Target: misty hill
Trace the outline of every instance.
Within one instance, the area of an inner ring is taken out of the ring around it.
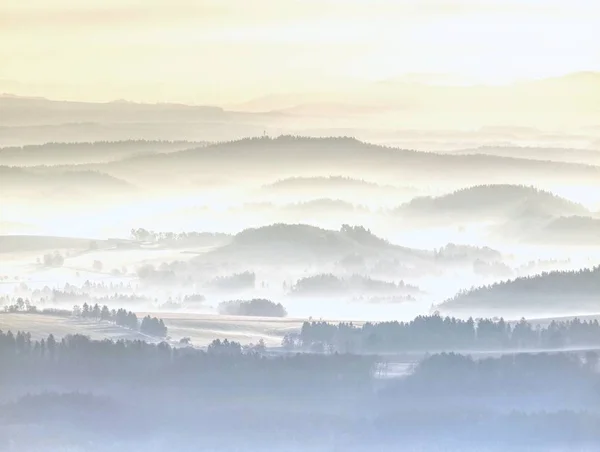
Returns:
[[[328,177],[292,177],[285,179],[281,179],[265,187],[280,190],[300,190],[338,188],[346,189],[359,188],[377,188],[381,186],[373,182],[369,182],[362,179],[357,179],[341,176],[330,176]],[[393,187],[384,187],[387,188],[395,188]]]
[[[368,208],[338,199],[324,198],[320,198],[300,202],[281,204],[277,204],[269,202],[246,203],[241,205],[230,208],[229,211],[233,215],[257,213],[264,215],[271,214],[269,215],[302,214],[313,214],[315,215],[328,214],[338,215],[343,214],[349,214],[355,212],[369,212]],[[200,213],[203,209],[195,209]]]
[[[99,241],[92,239],[65,237],[26,235],[0,235],[0,253],[22,252],[29,251],[55,250],[60,249],[75,249],[86,250],[98,248],[104,248],[108,246],[108,241]]]
[[[369,257],[382,256],[394,256],[412,260],[432,259],[433,254],[426,251],[412,249],[394,245],[374,235],[369,231],[360,226],[353,227],[345,225],[338,231],[322,229],[317,227],[300,224],[274,224],[269,226],[247,229],[237,234],[230,243],[212,252],[195,259],[200,260],[223,260],[238,261],[251,260],[264,262],[303,261],[327,261],[338,260],[350,254],[356,254]]]
[[[593,246],[600,246],[600,218],[595,218],[588,216],[563,216],[542,221],[526,218],[519,220],[510,221],[500,227],[496,231],[498,235],[507,236],[518,241],[539,244]]]
[[[584,313],[598,313],[600,309],[600,266],[590,269],[584,269],[577,271],[561,271],[545,272],[537,276],[519,278],[461,292],[454,297],[437,306],[440,311],[477,315],[485,313],[516,317],[538,315],[572,315]]]
[[[2,182],[2,197],[26,200],[21,198],[28,196],[38,199],[46,197],[50,199],[57,198],[65,198],[72,199],[78,196],[86,198],[110,195],[121,195],[135,192],[135,187],[124,181],[109,175],[95,171],[86,170],[78,171],[40,167],[24,169],[16,167],[0,166],[0,178]]]
[[[572,163],[576,163],[600,166],[600,150],[573,149],[540,147],[502,146],[484,146],[476,148],[452,151],[451,154],[470,155],[489,155],[513,158]]]
[[[360,196],[399,196],[404,197],[414,195],[419,192],[416,188],[410,187],[400,187],[389,185],[382,185],[360,179],[341,176],[330,176],[328,177],[292,177],[279,180],[269,185],[263,186],[263,191],[279,195],[284,194],[296,194],[304,196],[323,196],[334,197],[344,199]]]
[[[418,197],[396,209],[394,213],[398,215],[406,215],[416,217],[431,217],[460,220],[471,220],[502,219],[512,216],[543,216],[584,215],[589,212],[583,206],[565,199],[546,191],[529,186],[505,184],[501,185],[481,185],[455,191],[439,197]]]
[[[501,260],[502,256],[500,252],[494,249],[487,247],[480,247],[469,245],[460,245],[458,244],[450,243],[434,251],[434,256],[437,261],[443,263],[449,263],[456,262],[461,263],[468,262],[472,262],[476,260],[486,262],[495,262]]]
[[[41,145],[32,145],[0,148],[0,165],[15,166],[62,165],[70,165],[86,163],[100,163],[118,160],[138,155],[142,155],[183,150],[187,148],[197,147],[203,143],[180,141],[161,141],[130,140],[126,141],[107,141],[80,143],[48,143]]]
[[[41,98],[37,98],[13,96],[0,96],[0,125],[37,125],[57,124],[73,122],[81,123],[90,122],[174,122],[185,120],[213,119],[221,117],[226,113],[220,108],[216,107],[193,106],[178,104],[145,104],[120,101],[101,103],[58,101]]]
[[[353,275],[348,278],[340,278],[332,274],[319,274],[298,280],[291,290],[291,294],[295,296],[315,297],[330,296],[348,296],[352,294],[362,296],[378,295],[382,296],[415,294],[419,293],[419,288],[401,281],[397,283],[369,278],[359,275]]]
[[[359,211],[362,212],[368,212],[368,208],[361,206],[357,206],[345,201],[334,199],[322,198],[304,202],[288,204],[281,206],[278,210],[283,212],[296,213],[325,214],[330,214],[337,215],[342,214],[347,214]]]
[[[0,95],[0,146],[17,146],[55,142],[83,142],[137,140],[167,140],[176,141],[185,140],[198,142],[231,140],[249,136],[261,135],[267,127],[280,126],[281,120],[278,115],[227,112],[218,107],[210,107],[175,104],[142,104],[131,102],[117,102],[99,103],[56,101],[47,99]],[[297,120],[293,120],[293,126],[297,126]]]
[[[274,178],[328,176],[332,174],[342,174],[349,177],[376,179],[385,184],[430,183],[435,180],[456,184],[515,183],[569,182],[577,179],[580,183],[600,184],[600,167],[572,164],[481,155],[471,155],[467,156],[418,152],[367,144],[352,138],[314,138],[287,136],[275,138],[263,137],[216,144],[174,153],[145,156],[97,166],[93,168],[125,179],[132,173],[152,175],[148,182],[156,183],[156,174],[178,174],[180,180],[203,177],[213,179],[217,173],[223,180],[250,181],[261,181]]]
[[[517,124],[530,127],[564,127],[570,125],[586,126],[593,122],[589,118],[598,118],[597,106],[600,100],[600,72],[580,72],[564,76],[500,86],[490,86],[471,84],[461,86],[447,81],[432,83],[419,77],[415,79],[398,78],[375,82],[360,83],[341,88],[336,92],[325,94],[317,92],[274,95],[269,95],[241,106],[246,111],[284,110],[299,106],[296,112],[308,116],[318,117],[326,104],[334,104],[342,115],[341,105],[347,106],[353,116],[361,112],[364,119],[368,113],[388,114],[393,111],[395,121],[409,128],[420,128],[427,125],[443,129],[460,129],[502,124]],[[460,115],[456,114],[456,105],[460,105]]]
[[[219,303],[217,310],[220,314],[246,316],[271,317],[287,317],[287,312],[281,303],[275,303],[266,299],[253,299],[248,301],[240,300],[233,300]]]

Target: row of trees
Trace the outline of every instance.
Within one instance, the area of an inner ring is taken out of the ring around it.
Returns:
[[[220,303],[218,307],[219,314],[250,316],[279,317],[287,317],[287,312],[281,303],[275,303],[266,299],[253,299],[248,301],[238,300],[228,301]]]
[[[173,243],[182,242],[186,244],[194,244],[198,245],[205,244],[212,244],[218,241],[224,241],[230,237],[229,235],[222,233],[196,232],[159,232],[142,228],[131,228],[130,235],[133,240],[145,242],[169,242]]]
[[[55,252],[53,253],[48,253],[44,254],[42,263],[46,267],[60,267],[64,264],[65,258],[59,252]]]
[[[105,305],[101,307],[97,304],[92,306],[84,303],[82,307],[74,306],[73,311],[73,316],[100,321],[107,321],[112,322],[120,326],[144,333],[145,334],[158,337],[167,337],[168,330],[163,320],[148,315],[140,322],[136,314],[125,309],[111,310]]]
[[[288,333],[283,340],[283,346],[290,349],[319,350],[328,350],[350,352],[406,352],[415,351],[472,350],[555,349],[566,347],[591,346],[600,346],[600,325],[598,320],[583,321],[579,319],[561,322],[553,321],[544,327],[534,326],[525,320],[512,324],[504,320],[480,319],[464,320],[436,315],[420,316],[409,322],[396,322],[366,323],[360,327],[350,323],[305,322],[299,333]]]
[[[293,295],[315,296],[322,295],[340,295],[353,293],[378,295],[411,294],[415,294],[419,292],[419,287],[401,281],[397,283],[374,279],[359,275],[354,275],[346,279],[338,277],[332,274],[320,274],[300,279],[290,290]]]
[[[302,385],[312,380],[333,385],[351,381],[369,382],[372,377],[374,358],[351,355],[298,355],[271,357],[256,352],[264,349],[264,344],[259,342],[256,346],[244,348],[238,342],[215,340],[205,351],[189,347],[174,348],[165,342],[153,344],[138,340],[96,341],[81,335],[68,335],[59,340],[52,335],[40,340],[34,340],[29,333],[0,332],[0,380],[3,384],[14,383],[49,385],[67,381],[74,383],[96,381],[108,386],[114,383],[124,384],[144,382],[150,385],[155,383],[161,387],[167,383],[176,390],[180,381],[182,394],[191,386],[199,387],[203,382],[207,384],[206,389],[212,391],[217,387],[235,382],[246,385],[251,383],[266,388],[276,385]]]
[[[206,287],[219,290],[237,290],[254,289],[256,284],[256,276],[254,272],[246,271],[247,272],[238,273],[230,275],[217,277],[207,282]]]
[[[140,332],[148,335],[160,337],[166,337],[168,330],[163,320],[158,318],[148,315],[143,318],[140,327]]]

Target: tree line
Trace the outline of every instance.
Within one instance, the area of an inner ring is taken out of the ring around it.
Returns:
[[[71,311],[63,309],[52,309],[54,308],[40,310],[28,300],[19,297],[14,304],[5,306],[3,310],[7,313],[24,313],[50,315],[64,317],[69,317],[71,316],[99,321],[105,321],[149,335],[163,338],[167,336],[168,330],[163,320],[147,315],[140,321],[135,313],[121,308],[116,310],[110,309],[105,305],[101,306],[98,304],[91,305],[86,302],[81,306],[75,305]]]
[[[167,337],[168,330],[163,320],[149,315],[145,316],[140,322],[136,314],[121,308],[117,310],[113,309],[111,310],[105,305],[101,307],[97,304],[92,306],[85,303],[80,307],[74,305],[73,312],[73,316],[89,319],[112,322],[120,326],[128,328],[149,335],[159,337]]]
[[[443,317],[437,313],[430,316],[419,316],[408,322],[386,322],[374,323],[368,322],[360,326],[345,322],[334,324],[322,321],[304,322],[299,333],[289,333],[285,335],[282,344],[285,348],[302,350],[381,353],[396,352],[459,350],[490,350],[557,349],[567,347],[600,346],[600,325],[597,319],[583,321],[577,318],[566,321],[552,321],[546,326],[535,326],[523,319],[515,323],[508,322],[503,319],[473,319],[463,320],[452,317]]]
[[[461,291],[440,305],[445,308],[459,308],[463,307],[472,308],[479,307],[484,308],[508,308],[525,307],[535,305],[552,309],[558,304],[563,304],[565,295],[571,297],[575,294],[581,297],[597,301],[600,293],[600,265],[592,268],[586,268],[575,271],[552,271],[530,276],[520,277],[512,280],[499,282],[484,286]],[[574,299],[574,303],[583,303],[587,300],[580,300]]]
[[[181,391],[190,386],[198,387],[204,383],[211,392],[217,387],[241,384],[246,385],[251,384],[271,391],[273,385],[290,387],[297,384],[318,383],[331,387],[343,383],[364,384],[372,378],[375,358],[353,355],[314,355],[302,354],[268,357],[259,352],[264,351],[264,343],[251,347],[243,347],[237,342],[215,340],[206,350],[189,347],[172,347],[165,342],[154,344],[138,340],[98,341],[82,335],[68,335],[59,340],[52,334],[43,339],[34,340],[29,332],[0,332],[0,381],[4,383],[34,384],[38,388],[58,382],[69,382],[76,383],[98,381],[110,386],[111,382],[126,384],[130,382],[160,385],[182,383]]]
[[[275,303],[266,299],[253,299],[248,301],[240,300],[236,300],[221,302],[218,306],[218,312],[221,314],[231,315],[250,316],[277,317],[287,317],[287,311],[281,303]]]

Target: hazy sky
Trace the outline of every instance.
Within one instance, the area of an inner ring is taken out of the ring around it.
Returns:
[[[133,0],[0,0],[0,91],[78,100],[113,100],[119,98],[142,101],[168,101],[227,104],[275,92],[328,90],[367,79],[382,79],[409,74],[447,74],[473,82],[500,83],[523,78],[537,78],[587,70],[600,70],[600,1],[594,0]]]

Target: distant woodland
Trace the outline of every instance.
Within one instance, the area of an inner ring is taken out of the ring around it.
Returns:
[[[299,333],[289,333],[283,340],[283,346],[290,349],[352,353],[390,353],[456,351],[483,351],[557,349],[572,347],[600,347],[600,325],[597,320],[586,321],[575,319],[568,321],[553,321],[543,328],[537,327],[523,319],[518,322],[508,322],[503,319],[475,319],[462,320],[451,317],[443,317],[437,314],[430,316],[420,316],[409,322],[388,322],[374,323],[368,322],[360,326],[349,323],[305,322]]]

